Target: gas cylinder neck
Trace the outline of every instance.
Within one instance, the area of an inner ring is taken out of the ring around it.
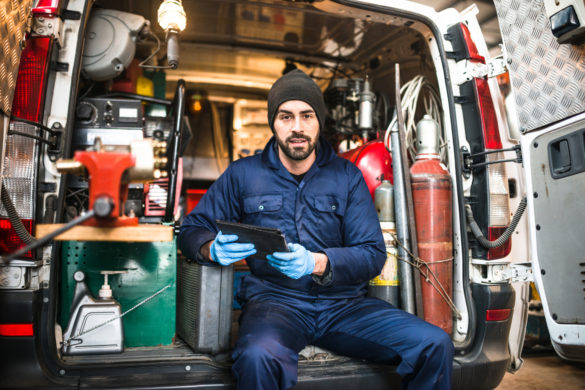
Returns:
[[[439,155],[440,146],[439,127],[437,122],[429,115],[425,115],[417,124],[416,129],[416,140],[417,152],[416,159],[418,160],[420,156],[426,156],[421,158],[436,158],[434,157],[425,157],[428,156]]]
[[[430,160],[440,160],[440,155],[436,153],[418,153],[415,157],[416,162],[417,161]]]

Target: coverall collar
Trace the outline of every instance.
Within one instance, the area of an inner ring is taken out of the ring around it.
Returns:
[[[286,171],[278,155],[275,137],[273,136],[267,144],[262,153],[262,161],[271,168],[277,170],[281,168]],[[324,138],[320,136],[318,142],[318,151],[315,162],[308,172],[312,170],[315,164],[320,167],[328,163],[336,157],[336,155],[332,147],[326,142]]]

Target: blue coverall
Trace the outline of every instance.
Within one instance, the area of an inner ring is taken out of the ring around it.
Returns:
[[[368,281],[380,273],[386,258],[385,248],[375,208],[361,172],[352,163],[337,156],[330,145],[320,138],[316,162],[298,183],[279,161],[274,136],[261,154],[235,161],[209,189],[197,206],[184,220],[178,240],[178,246],[186,257],[208,264],[198,254],[201,245],[214,239],[218,231],[214,221],[221,220],[278,228],[285,234],[287,242],[302,244],[308,251],[325,253],[329,260],[329,272],[322,277],[308,275],[296,280],[289,278],[269,265],[265,259],[250,257],[246,260],[252,272],[241,280],[238,298],[243,306],[237,343],[232,355],[234,361],[232,371],[237,380],[239,389],[287,389],[297,383],[298,352],[308,344],[322,347],[339,354],[380,362],[398,363],[397,372],[403,377],[403,389],[450,389],[453,351],[451,339],[444,331],[381,300],[366,297]]]

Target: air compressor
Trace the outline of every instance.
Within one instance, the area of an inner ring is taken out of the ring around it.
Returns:
[[[440,147],[438,124],[429,116],[425,115],[417,125],[417,134],[416,141],[417,149],[416,160],[410,169],[419,256],[425,263],[421,269],[421,279],[424,315],[424,319],[451,334],[453,325],[451,309],[448,302],[452,295],[453,251],[452,214],[452,184],[450,175],[440,161],[439,147]]]

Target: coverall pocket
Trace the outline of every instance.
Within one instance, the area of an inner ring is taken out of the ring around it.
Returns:
[[[317,212],[316,219],[316,223],[319,228],[320,234],[322,239],[331,245],[342,245],[342,226],[343,216],[345,212],[346,203],[345,199],[340,198],[334,195],[316,195],[314,201],[314,207]]]
[[[243,203],[245,216],[244,223],[268,227],[280,227],[281,217],[281,212],[283,204],[283,196],[278,194],[269,194],[265,195],[257,195],[249,196],[243,199]]]

